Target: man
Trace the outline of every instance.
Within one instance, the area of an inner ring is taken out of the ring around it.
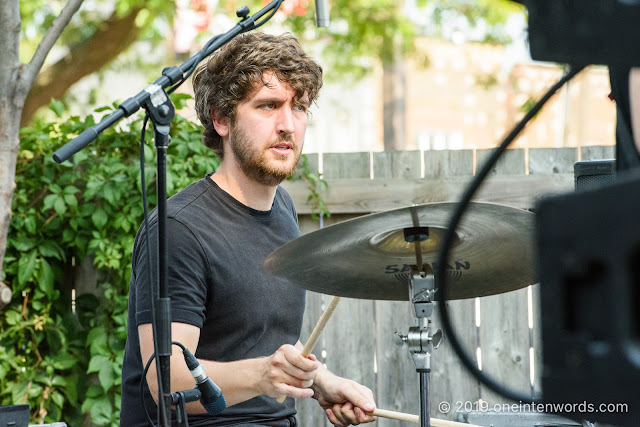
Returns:
[[[616,162],[617,170],[621,171],[640,167],[640,68],[633,68],[626,66],[609,66],[610,82],[612,91],[611,95],[617,105],[616,148]]]
[[[302,149],[309,107],[316,98],[322,83],[322,68],[307,56],[293,37],[250,33],[234,39],[213,55],[194,75],[196,110],[205,129],[204,142],[222,158],[219,170],[183,190],[168,200],[169,283],[172,309],[172,340],[180,342],[192,351],[222,391],[229,407],[219,415],[209,416],[199,402],[188,404],[190,425],[296,426],[293,398],[316,398],[332,423],[343,426],[375,420],[371,413],[375,408],[371,391],[363,386],[330,373],[312,356],[303,358],[299,338],[304,308],[304,291],[293,288],[283,280],[266,274],[263,267],[265,258],[281,245],[299,236],[296,213],[291,198],[278,184],[294,171]],[[134,247],[129,303],[128,333],[123,370],[121,426],[148,425],[138,395],[143,367],[153,352],[148,270],[145,247],[146,231],[141,226]],[[194,388],[194,382],[176,346],[171,361],[171,383],[173,391]],[[156,408],[150,396],[158,398],[154,364],[147,375],[146,406],[155,419]],[[156,217],[152,214],[150,229],[151,240],[156,236]],[[280,395],[289,396],[283,404],[275,399]]]

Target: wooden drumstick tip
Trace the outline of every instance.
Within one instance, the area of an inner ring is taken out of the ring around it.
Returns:
[[[409,414],[398,412],[381,409],[375,409],[372,413],[372,415],[384,418],[392,419],[400,421],[404,421],[419,424],[420,422],[420,417],[416,415]],[[479,426],[442,419],[430,418],[430,425],[434,427],[479,427]]]

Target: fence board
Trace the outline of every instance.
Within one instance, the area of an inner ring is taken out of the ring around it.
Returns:
[[[529,174],[573,174],[573,166],[577,159],[577,148],[538,148],[529,150]]]
[[[525,154],[523,149],[507,149],[502,155],[492,169],[489,175],[496,174],[524,174],[525,168]],[[478,150],[476,152],[477,166],[476,171],[480,170],[488,160],[489,158],[497,149]]]
[[[529,355],[530,341],[527,314],[528,301],[526,288],[502,294],[479,298],[481,324],[479,330],[479,344],[481,349],[482,365],[483,371],[500,383],[509,388],[528,393],[530,389],[529,372]],[[496,165],[493,172],[497,174],[525,174],[524,150],[508,150],[503,157]],[[505,398],[495,393],[481,383],[480,388],[480,397],[492,407],[496,404],[505,403]],[[494,150],[487,150],[483,155],[488,155]],[[533,259],[525,260],[525,262],[533,263]]]
[[[326,364],[328,369],[336,374],[353,380],[374,390],[376,382],[374,370],[375,338],[375,332],[374,301],[360,299],[342,298],[326,327],[326,339],[327,351]]]
[[[615,146],[585,146],[580,148],[581,156],[581,160],[585,161],[592,160],[615,159]]]
[[[456,411],[467,402],[475,402],[479,397],[479,383],[465,368],[452,348],[447,336],[443,336],[441,346],[432,353],[432,367],[430,385],[430,411],[431,417],[454,420]],[[461,344],[468,354],[475,358],[475,350],[477,343],[476,337],[474,299],[466,299],[447,302],[451,318],[451,322],[455,332]],[[434,331],[442,327],[437,306],[433,322]],[[447,402],[450,409],[446,412],[442,412],[441,402]]]
[[[326,179],[332,179],[339,178],[343,179],[356,178],[370,178],[370,157],[369,153],[361,153],[329,153],[323,154],[323,177]]]
[[[424,152],[424,177],[458,176],[471,176],[473,173],[473,150],[430,150]]]
[[[481,321],[480,334],[480,343],[482,350],[482,361],[483,371],[500,383],[522,393],[530,394],[530,374],[529,353],[530,343],[527,312],[527,289],[521,289],[503,294],[480,298]],[[504,397],[498,395],[483,385],[481,385],[481,398],[488,402],[490,407],[497,403],[502,403],[506,402]]]
[[[453,176],[444,178],[404,179],[352,179],[328,180],[328,189],[320,194],[331,213],[363,213],[380,212],[416,204],[451,201],[458,201],[471,177]],[[498,203],[530,210],[542,194],[565,192],[573,188],[573,174],[557,174],[555,175],[499,175],[491,176],[480,189],[474,200]],[[282,185],[292,196],[299,214],[311,214],[311,206],[307,201],[309,192],[305,183],[299,182],[286,182]]]
[[[421,151],[389,151],[387,152],[377,152],[373,153],[373,173],[376,178],[380,179],[399,178],[403,179],[412,178],[421,178]]]
[[[416,322],[412,314],[410,302],[406,301],[376,301],[375,305],[376,315],[376,342],[377,380],[375,392],[376,402],[379,408],[418,415],[420,405],[418,392],[419,388],[419,380],[412,360],[406,347],[399,347],[395,341],[395,332],[406,335],[410,326],[414,326]],[[380,427],[397,427],[411,424],[380,418],[376,424]]]

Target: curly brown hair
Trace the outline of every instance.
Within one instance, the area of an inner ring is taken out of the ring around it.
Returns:
[[[304,52],[298,41],[290,33],[277,36],[261,33],[246,33],[234,39],[213,54],[206,64],[200,65],[194,74],[193,81],[195,96],[195,106],[198,117],[204,128],[204,144],[222,157],[223,153],[222,139],[213,126],[213,113],[218,117],[229,119],[233,124],[237,105],[258,90],[259,84],[268,84],[263,79],[264,72],[272,72],[281,81],[290,85],[296,93],[296,98],[302,98],[306,93],[310,104],[315,100],[322,85],[322,68]]]

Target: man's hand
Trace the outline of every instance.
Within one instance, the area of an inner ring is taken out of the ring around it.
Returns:
[[[312,387],[315,393],[314,396],[325,410],[326,415],[331,423],[345,427],[351,425],[356,425],[373,421],[377,418],[370,414],[376,409],[373,397],[373,393],[370,389],[351,380],[336,376],[324,368],[317,376],[315,381]]]
[[[260,393],[268,396],[275,397],[286,395],[295,398],[308,398],[313,396],[314,392],[311,387],[321,365],[313,355],[306,357],[302,356],[301,351],[291,345],[283,345],[272,355],[264,359],[264,364],[260,384]]]

